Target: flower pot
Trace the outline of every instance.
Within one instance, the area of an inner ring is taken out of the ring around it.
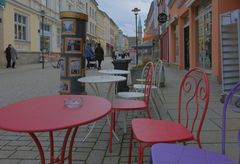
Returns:
[[[143,68],[141,67],[133,67],[130,69],[131,77],[131,82],[132,86],[134,84],[141,83],[139,82],[135,79],[140,79],[141,77]]]

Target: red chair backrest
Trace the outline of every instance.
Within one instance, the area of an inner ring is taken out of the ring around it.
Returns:
[[[204,70],[200,68],[193,68],[188,71],[184,76],[181,83],[179,91],[178,104],[178,122],[180,123],[190,130],[191,132],[196,131],[196,133],[195,137],[200,138],[200,134],[203,122],[208,108],[209,98],[209,83],[208,78]]]
[[[144,101],[148,104],[146,105],[150,104],[148,103],[149,101],[150,93],[152,85],[152,79],[154,71],[154,64],[151,62],[149,62],[145,65],[147,66],[146,73],[145,81],[144,96]]]

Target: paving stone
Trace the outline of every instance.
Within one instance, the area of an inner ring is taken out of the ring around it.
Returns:
[[[111,154],[107,148],[106,155],[107,156],[120,156],[121,147],[121,143],[117,143],[119,144],[113,144],[112,147],[112,151]]]
[[[21,164],[40,164],[39,160],[22,160],[18,163]]]
[[[120,157],[105,157],[103,163],[104,164],[118,164],[119,158]]]
[[[0,163],[3,164],[18,164],[19,162],[19,160],[11,159],[0,159]]]
[[[3,151],[8,150],[15,150],[19,148],[20,147],[14,146],[3,146],[2,145],[1,150],[5,150]]]
[[[105,151],[95,150],[91,151],[91,152],[88,159],[87,159],[86,163],[89,164],[102,163],[103,159],[104,159]]]
[[[17,151],[13,150],[1,150],[0,157],[0,159],[3,159],[8,158]]]
[[[95,147],[94,145],[93,149],[100,150],[106,150],[108,147],[109,141],[98,141],[97,143],[96,141]]]
[[[20,139],[20,136],[4,136],[0,139],[2,140],[13,141],[15,141]]]
[[[8,158],[17,159],[34,159],[38,156],[38,152],[36,151],[37,152],[33,151],[16,151]]]
[[[72,156],[73,160],[79,160],[84,161],[82,160],[86,161],[89,155],[89,153],[85,152],[73,152]]]

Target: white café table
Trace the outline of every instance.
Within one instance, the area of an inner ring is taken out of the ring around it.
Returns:
[[[126,79],[126,77],[121,76],[105,75],[99,75],[95,76],[89,76],[83,77],[78,79],[78,82],[86,83],[92,88],[96,95],[97,96],[101,96],[101,94],[99,90],[98,84],[103,83],[110,83],[106,97],[108,99],[110,99],[110,95],[112,88],[112,86],[116,83],[121,81],[125,81]]]
[[[104,75],[97,75],[95,76],[88,76],[82,77],[77,80],[79,81],[77,82],[86,83],[92,88],[96,95],[97,96],[101,96],[100,90],[99,89],[98,84],[103,83],[109,83],[108,91],[106,97],[109,101],[110,98],[110,95],[113,85],[117,83],[118,82],[127,80],[125,79],[127,78],[122,76]],[[83,140],[83,142],[85,141],[92,131],[94,129],[96,122],[94,122],[91,128],[88,133]],[[113,130],[113,133],[116,139],[119,141],[118,137],[117,136]],[[109,119],[108,117],[108,122],[110,125]]]
[[[97,71],[100,73],[114,75],[125,75],[130,73],[131,72],[127,70],[113,69],[105,69]]]

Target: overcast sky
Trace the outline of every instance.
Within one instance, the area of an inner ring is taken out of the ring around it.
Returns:
[[[103,11],[107,13],[114,21],[123,32],[126,35],[131,36],[135,36],[135,16],[131,10],[136,7],[140,9],[139,15],[140,15],[143,28],[144,30],[144,21],[146,18],[150,7],[151,1],[152,0],[97,0],[97,1],[99,5],[98,7]]]

